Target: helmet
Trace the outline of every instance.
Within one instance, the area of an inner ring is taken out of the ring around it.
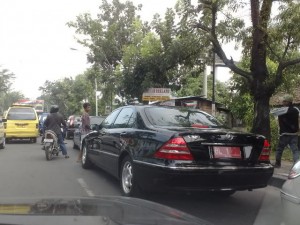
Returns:
[[[59,111],[59,109],[58,105],[52,105],[50,108],[50,113],[55,113]]]

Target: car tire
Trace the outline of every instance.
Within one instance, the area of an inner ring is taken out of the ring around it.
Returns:
[[[131,197],[135,196],[136,197],[140,195],[141,194],[141,190],[137,183],[135,176],[135,171],[134,167],[133,162],[130,156],[126,156],[122,161],[120,169],[120,183],[121,191],[124,196]]]
[[[2,142],[0,145],[0,149],[4,149],[5,147],[5,143],[6,141],[4,136]]]
[[[37,142],[37,138],[32,138],[30,139],[32,143],[36,143]]]
[[[83,144],[82,147],[82,156],[81,163],[82,161],[82,166],[84,169],[88,169],[92,168],[92,163],[89,158],[87,149],[86,144]]]
[[[75,143],[74,141],[73,144],[73,149],[77,149],[78,151],[79,148]]]

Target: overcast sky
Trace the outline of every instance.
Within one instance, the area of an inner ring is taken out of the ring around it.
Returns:
[[[73,77],[85,71],[90,65],[86,63],[86,56],[84,50],[80,51],[72,51],[70,48],[82,49],[74,38],[74,29],[69,28],[65,23],[75,20],[76,16],[82,13],[89,12],[94,16],[98,11],[98,7],[102,1],[90,0],[0,0],[0,64],[2,69],[4,68],[8,69],[15,74],[16,78],[13,85],[13,90],[22,92],[26,97],[34,99],[40,95],[38,88],[43,85],[46,80],[57,80],[64,77]],[[167,7],[173,7],[176,1],[174,0],[131,0],[136,4],[143,3],[143,9],[142,13],[143,19],[151,20],[154,13],[164,13]]]

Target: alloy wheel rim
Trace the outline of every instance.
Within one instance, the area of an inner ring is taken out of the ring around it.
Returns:
[[[123,189],[126,194],[130,193],[132,186],[132,176],[133,178],[132,170],[132,166],[130,162],[126,162],[123,167],[122,176],[122,183]]]

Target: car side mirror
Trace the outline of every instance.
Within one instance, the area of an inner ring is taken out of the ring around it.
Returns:
[[[7,122],[7,119],[3,118],[2,120],[1,118],[1,122]]]

